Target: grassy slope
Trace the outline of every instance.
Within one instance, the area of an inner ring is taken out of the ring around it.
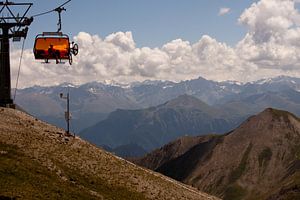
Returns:
[[[138,167],[124,160],[118,158],[78,138],[66,136],[62,130],[33,118],[23,113],[8,109],[0,109],[0,197],[14,197],[24,199],[58,199],[137,199],[141,200],[146,199],[158,199],[162,200],[177,199],[195,199],[200,200],[211,199],[215,199],[194,189],[176,182],[153,172]]]
[[[5,197],[27,199],[98,199],[104,197],[104,199],[125,199],[140,200],[147,199],[140,193],[131,191],[126,188],[107,184],[107,183],[100,178],[94,177],[83,176],[74,170],[67,168],[64,169],[65,177],[61,179],[56,173],[42,166],[36,161],[27,156],[16,146],[0,143],[0,152],[2,152],[0,159],[0,192],[1,196]]]

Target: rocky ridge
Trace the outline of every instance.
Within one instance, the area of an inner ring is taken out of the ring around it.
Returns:
[[[236,129],[231,132],[221,136],[212,136],[205,140],[200,140],[196,143],[191,144],[189,148],[183,153],[160,162],[152,162],[164,158],[160,158],[169,147],[170,144],[149,154],[137,162],[173,178],[198,188],[201,190],[228,200],[243,199],[266,199],[270,200],[289,199],[300,199],[300,119],[288,112],[269,108],[257,115],[249,118]]]

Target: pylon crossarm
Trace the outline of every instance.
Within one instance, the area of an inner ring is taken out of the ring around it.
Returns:
[[[8,20],[12,20],[17,23],[19,23],[26,19],[26,17],[25,17],[32,6],[34,4],[30,3],[22,3],[4,2],[0,2],[0,6],[2,6],[0,10],[0,15],[6,10],[8,15],[10,16],[3,17],[5,16],[0,17],[2,20],[3,18],[6,23],[7,21]],[[27,6],[26,10],[25,11],[21,16],[21,17],[18,16],[19,14],[20,13],[16,14],[9,8],[12,6]]]

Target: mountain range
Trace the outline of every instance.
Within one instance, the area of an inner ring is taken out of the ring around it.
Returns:
[[[134,160],[138,164],[198,188],[204,191],[217,196],[225,200],[235,200],[240,199],[247,200],[253,199],[280,200],[278,199],[290,200],[300,199],[300,119],[288,112],[269,108],[258,114],[249,118],[233,131],[223,135],[213,135],[190,137],[182,137],[148,154],[143,158]]]
[[[283,76],[262,80],[244,84],[230,81],[220,82],[211,81],[200,77],[197,79],[176,83],[168,81],[146,81],[139,83],[133,83],[129,85],[113,84],[94,82],[88,83],[81,85],[74,85],[66,83],[56,86],[43,87],[41,86],[35,86],[23,89],[17,91],[16,103],[32,114],[60,126],[64,126],[64,110],[66,102],[59,98],[59,94],[70,92],[71,101],[70,105],[73,117],[73,128],[75,132],[80,131],[107,117],[109,113],[113,112],[117,109],[135,109],[146,108],[162,104],[181,95],[186,94],[196,97],[209,105],[221,105],[230,102],[244,99],[254,95],[261,95],[268,92],[278,93],[276,92],[292,91],[296,92],[300,90],[300,79]]]
[[[29,113],[45,121],[65,128],[64,111],[66,101],[58,97],[60,93],[70,92],[72,117],[71,124],[71,131],[81,135],[93,143],[102,146],[123,157],[141,156],[143,152],[148,152],[169,142],[177,137],[185,135],[195,135],[211,133],[224,133],[237,127],[244,119],[269,107],[286,110],[300,115],[300,79],[286,76],[274,77],[244,84],[230,81],[218,82],[207,80],[203,78],[176,83],[168,81],[148,81],[126,85],[122,85],[115,83],[102,83],[94,82],[77,86],[65,83],[58,86],[44,87],[39,86],[18,90],[16,102]]]
[[[73,117],[73,128],[76,133],[94,124],[107,117],[109,113],[113,112],[117,109],[135,109],[146,108],[162,104],[181,95],[187,94],[195,97],[210,105],[222,105],[230,102],[243,101],[254,95],[262,95],[268,93],[275,95],[278,93],[284,93],[290,91],[297,93],[300,89],[300,79],[286,76],[280,76],[270,79],[265,79],[244,84],[230,81],[221,82],[211,81],[200,77],[197,79],[176,83],[168,81],[146,81],[139,83],[133,83],[128,85],[94,82],[78,85],[66,83],[56,86],[43,87],[41,86],[35,86],[23,89],[17,91],[17,95],[16,102],[22,107],[30,113],[41,118],[60,126],[64,126],[64,110],[66,102],[59,98],[59,94],[70,92],[71,100],[70,104]],[[298,101],[298,94],[292,98],[293,103]]]

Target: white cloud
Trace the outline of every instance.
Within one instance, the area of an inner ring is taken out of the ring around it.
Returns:
[[[225,15],[230,13],[231,9],[227,7],[222,7],[224,8],[220,8],[218,15],[221,16]]]
[[[135,43],[133,39],[132,34],[131,32],[121,33],[123,32],[117,32],[119,33],[114,33],[106,37],[105,41],[109,43],[111,43],[119,47],[123,50],[125,51],[129,51],[134,50],[135,46]]]
[[[160,48],[137,48],[131,32],[119,32],[111,34],[104,38],[84,32],[79,33],[74,39],[79,45],[79,53],[72,66],[51,64],[42,64],[34,59],[31,50],[26,50],[24,54],[19,86],[24,87],[36,84],[41,85],[52,85],[64,82],[81,83],[95,81],[113,80],[123,82],[141,81],[147,79],[160,79],[177,81],[195,78],[200,76],[215,80],[227,80],[250,81],[261,78],[279,75],[285,75],[300,76],[300,16],[298,11],[295,7],[295,2],[291,0],[261,0],[244,11],[238,19],[239,23],[247,27],[248,32],[245,36],[235,47],[231,47],[224,43],[219,42],[215,39],[205,35],[197,42],[192,44],[181,39],[174,40],[164,45]],[[11,53],[13,81],[16,77],[18,60],[21,51],[16,50]]]
[[[130,32],[123,33],[123,32],[114,33],[103,39],[96,35],[91,35],[82,31],[74,38],[80,47],[78,56],[74,58],[74,63],[72,66],[51,64],[43,64],[38,61],[33,61],[33,56],[30,50],[25,50],[21,73],[20,86],[28,86],[36,84],[43,85],[56,84],[64,82],[82,83],[96,80],[101,81],[111,79],[122,82],[128,82],[149,79],[160,79],[177,81],[194,78],[201,76],[209,78],[215,78],[223,80],[230,79],[238,79],[237,74],[245,74],[243,66],[248,65],[240,60],[233,49],[225,44],[219,42],[208,36],[204,36],[197,42],[193,44],[180,39],[174,40],[166,44],[161,48],[150,48],[146,47],[140,48],[136,48]],[[15,75],[17,71],[17,62],[20,51],[14,51],[12,55],[13,74]],[[249,65],[247,72],[252,68]]]
[[[290,0],[262,0],[257,3],[255,3],[242,14],[239,19],[240,23],[248,27],[249,31],[243,40],[238,43],[236,51],[240,53],[241,57],[256,64],[261,68],[285,69],[300,68],[300,30],[299,26],[300,22],[300,16],[298,11],[295,7],[295,3]]]

